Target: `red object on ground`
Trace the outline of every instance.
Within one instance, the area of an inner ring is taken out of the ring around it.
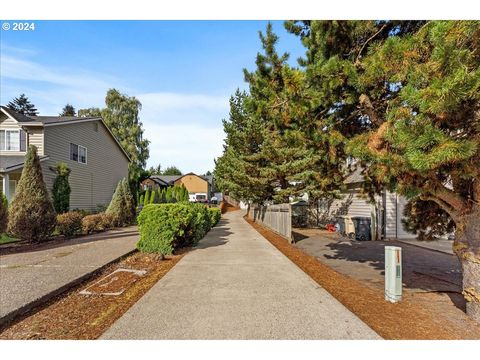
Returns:
[[[335,226],[335,224],[330,223],[329,225],[328,223],[326,227],[327,231],[331,232],[335,232],[336,231]]]

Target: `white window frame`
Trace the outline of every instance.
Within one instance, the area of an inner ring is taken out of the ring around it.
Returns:
[[[80,164],[87,164],[88,160],[88,152],[87,147],[73,143],[70,143],[69,152],[69,157],[70,161],[76,162]],[[77,147],[77,160],[72,159],[71,156],[71,146],[73,145]],[[82,148],[85,152],[85,162],[82,162],[81,159],[81,150]]]
[[[11,152],[20,152],[20,146],[21,148],[20,139],[20,129],[8,128],[4,129],[0,129],[0,130],[4,131],[4,143],[5,147],[4,149],[0,149],[0,151]],[[11,150],[7,149],[7,132],[16,132],[18,136],[18,149]]]
[[[81,164],[87,164],[87,148],[83,146],[79,145],[78,146],[78,162]],[[81,159],[81,151],[79,150],[84,149],[85,153],[85,162],[83,162],[79,159]]]

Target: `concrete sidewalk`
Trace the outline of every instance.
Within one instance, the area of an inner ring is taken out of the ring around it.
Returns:
[[[0,325],[19,314],[63,291],[68,289],[71,283],[77,283],[92,272],[126,254],[135,249],[135,245],[138,240],[138,233],[136,227],[128,227],[91,235],[53,244],[46,244],[38,249],[31,251],[0,256]]]
[[[218,226],[211,230],[194,251],[188,254],[101,337],[104,339],[381,339],[378,335],[310,278],[243,220],[241,211],[227,213]]]

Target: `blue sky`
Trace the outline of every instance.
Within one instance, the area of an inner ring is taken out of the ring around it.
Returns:
[[[221,155],[224,135],[221,120],[228,115],[228,99],[237,87],[246,88],[243,78],[242,68],[254,69],[256,53],[261,50],[258,31],[264,31],[268,21],[35,21],[35,31],[1,31],[0,78],[0,103],[4,104],[24,92],[36,106],[42,115],[57,115],[66,103],[72,103],[76,109],[88,107],[103,107],[106,91],[113,87],[131,96],[136,96],[142,103],[141,119],[145,129],[145,135],[151,142],[148,166],[160,163],[163,167],[175,165],[185,172],[203,173],[214,168],[213,159]],[[304,50],[298,38],[286,32],[281,21],[273,21],[274,31],[280,36],[279,51],[287,51],[291,54],[290,63],[295,64],[298,57],[303,56]]]

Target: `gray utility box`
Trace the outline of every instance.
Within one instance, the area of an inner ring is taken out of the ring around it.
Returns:
[[[402,298],[402,250],[400,247],[392,246],[385,246],[385,300],[392,302],[399,302]]]

